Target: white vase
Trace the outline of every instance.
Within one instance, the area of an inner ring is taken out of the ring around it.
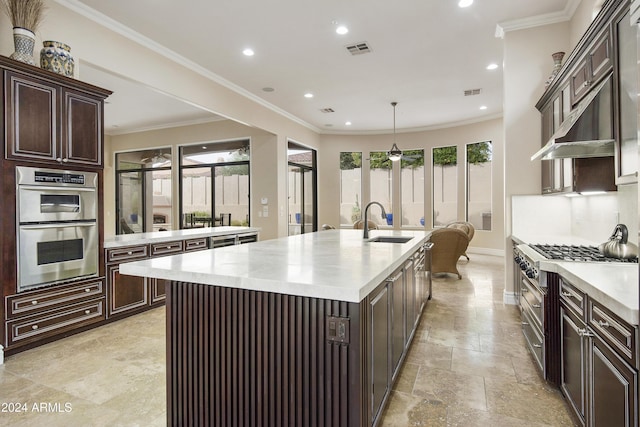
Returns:
[[[10,55],[10,58],[22,62],[32,65],[36,65],[33,56],[33,52],[35,41],[35,34],[31,31],[27,29],[19,27],[13,27],[13,34],[15,52]]]

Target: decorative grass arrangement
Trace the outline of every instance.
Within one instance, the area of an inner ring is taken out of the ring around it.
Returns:
[[[0,8],[7,14],[13,26],[23,28],[35,32],[41,22],[45,8],[43,0],[0,0]]]

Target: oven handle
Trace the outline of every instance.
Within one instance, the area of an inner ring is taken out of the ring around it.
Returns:
[[[91,192],[95,192],[97,188],[93,187],[86,187],[64,186],[57,187],[53,186],[39,186],[23,185],[19,185],[19,190],[26,190],[39,191],[44,190],[60,192],[61,191],[72,191]]]
[[[40,224],[36,224],[20,225],[19,228],[25,230],[45,229],[58,228],[81,227],[89,227],[96,226],[95,219],[90,222],[80,222],[60,223]]]

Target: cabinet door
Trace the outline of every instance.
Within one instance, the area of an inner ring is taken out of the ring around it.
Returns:
[[[147,306],[149,302],[147,279],[142,277],[132,276],[120,274],[119,269],[119,265],[107,265],[108,283],[108,294],[109,306],[108,315],[110,316]]]
[[[64,110],[63,115],[65,119],[62,134],[64,149],[62,156],[62,161],[87,165],[102,166],[103,144],[102,100],[91,97],[79,92],[64,89]]]
[[[384,285],[378,293],[372,296],[369,303],[370,307],[371,346],[370,350],[371,382],[371,409],[372,419],[375,420],[379,414],[382,404],[390,386],[389,363],[389,295],[388,287]]]
[[[561,373],[561,389],[566,398],[583,425],[585,422],[586,397],[585,378],[586,370],[585,345],[582,335],[585,325],[567,309],[561,305],[561,346],[562,350]]]
[[[391,299],[391,327],[392,333],[391,340],[392,362],[392,370],[394,379],[399,370],[400,360],[404,351],[405,345],[405,295],[406,289],[402,270],[399,270],[390,280],[388,285],[392,291]]]
[[[155,279],[151,279],[151,304],[166,300],[166,285],[170,283],[170,280],[163,279],[159,279],[153,278]]]
[[[553,134],[553,103],[549,103],[547,107],[542,110],[542,147],[546,144]],[[543,194],[553,192],[553,160],[541,160],[541,185]]]
[[[621,184],[637,182],[638,160],[637,146],[638,130],[638,107],[637,103],[638,85],[637,53],[636,26],[629,25],[629,14],[628,12],[615,23],[615,28],[617,40],[617,69],[619,78],[615,82],[619,88],[616,92],[619,96],[617,104],[619,112],[618,117],[619,139],[616,143],[616,183]]]
[[[406,300],[405,307],[406,312],[405,323],[405,348],[412,335],[416,321],[416,293],[414,275],[414,268],[413,261],[410,261],[405,264],[403,273],[405,284],[405,294]]]
[[[608,73],[612,69],[611,48],[611,39],[608,28],[596,39],[583,61],[578,64],[575,70],[570,76],[571,96],[572,105],[574,105],[587,93],[594,84]]]
[[[20,159],[54,161],[58,158],[59,146],[57,128],[59,98],[59,91],[57,87],[22,74],[5,71],[4,76],[4,83],[5,97],[4,104],[7,139],[5,147],[7,159]]]
[[[637,389],[638,373],[629,366],[602,341],[596,334],[591,341],[591,364],[592,372],[590,396],[591,409],[589,425],[597,427],[604,426],[620,426],[629,427],[638,425],[638,400]]]

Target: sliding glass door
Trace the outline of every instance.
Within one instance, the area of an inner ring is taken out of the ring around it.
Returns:
[[[317,231],[317,212],[316,203],[317,199],[316,168],[316,151],[290,142],[288,153],[288,165],[289,169],[288,176],[288,187],[289,235],[302,234]]]

